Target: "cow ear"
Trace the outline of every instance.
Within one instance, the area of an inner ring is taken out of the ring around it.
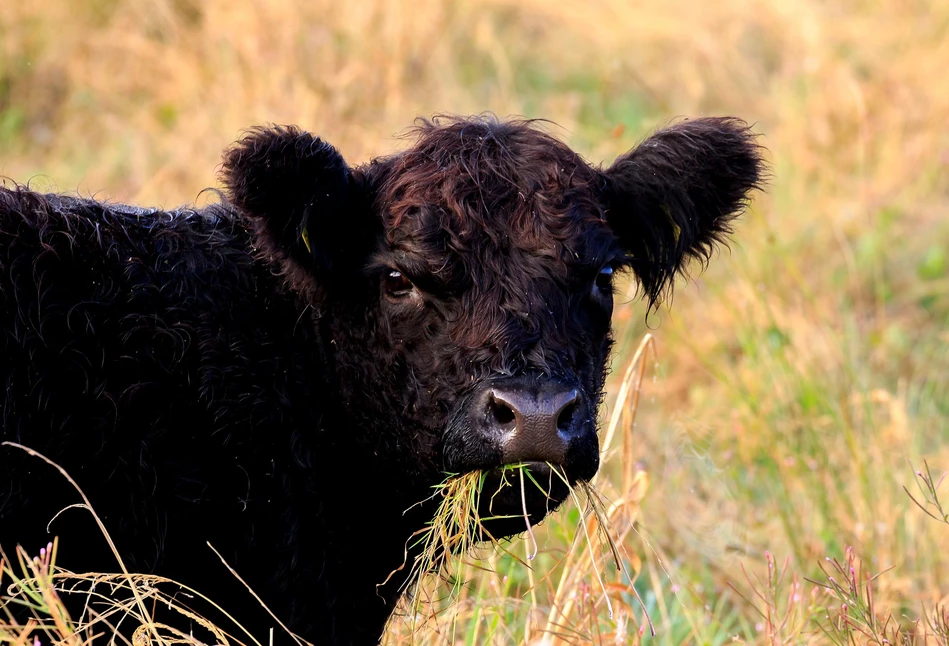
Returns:
[[[761,151],[749,126],[736,118],[703,118],[680,123],[655,133],[629,152],[621,156],[603,173],[606,219],[627,253],[627,263],[641,283],[644,295],[653,307],[671,290],[675,275],[685,273],[690,260],[697,259],[706,264],[716,244],[724,244],[734,219],[743,211],[753,190],[761,188],[765,172]]]
[[[319,274],[337,272],[348,268],[354,259],[354,246],[364,246],[367,210],[361,184],[336,148],[315,136],[291,125],[251,129],[224,155],[221,174],[227,197],[253,223],[259,248],[282,264],[286,262]]]

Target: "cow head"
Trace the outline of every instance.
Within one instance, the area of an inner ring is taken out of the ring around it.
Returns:
[[[705,262],[761,179],[762,163],[753,135],[744,123],[727,117],[686,121],[660,131],[604,169],[594,167],[529,121],[503,122],[479,117],[423,122],[416,130],[416,143],[407,151],[351,169],[332,146],[293,127],[250,131],[226,156],[223,176],[230,198],[254,226],[258,247],[317,314],[317,325],[329,354],[331,398],[354,433],[361,454],[402,473],[399,483],[437,484],[445,474],[485,469],[498,490],[503,465],[526,462],[542,489],[527,487],[527,510],[533,523],[568,496],[567,486],[548,464],[572,482],[591,479],[598,467],[597,416],[611,342],[614,276],[626,270],[634,273],[650,306],[657,305],[692,258]],[[501,488],[481,515],[521,515],[521,491],[514,473],[513,487]],[[523,530],[523,520],[496,521],[491,533],[501,536]]]

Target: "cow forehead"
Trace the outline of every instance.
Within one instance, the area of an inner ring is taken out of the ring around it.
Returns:
[[[434,271],[451,261],[497,266],[523,263],[529,259],[538,270],[545,260],[564,267],[597,265],[612,251],[613,238],[603,219],[603,209],[598,194],[600,174],[562,143],[527,125],[482,123],[426,129],[415,147],[387,161],[378,203],[383,218],[387,246],[408,260],[431,265]]]

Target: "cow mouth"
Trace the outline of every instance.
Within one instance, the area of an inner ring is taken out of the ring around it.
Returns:
[[[480,540],[496,540],[526,531],[529,525],[535,525],[556,509],[567,499],[574,484],[561,467],[539,462],[526,462],[494,468],[484,474],[478,506]]]

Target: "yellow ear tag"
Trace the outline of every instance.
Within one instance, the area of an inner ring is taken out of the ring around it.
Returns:
[[[312,251],[310,243],[307,229],[304,229],[302,233],[301,238],[308,252],[312,254]]]
[[[677,245],[681,233],[681,229],[676,223],[671,212],[671,209],[665,204],[661,204],[660,207],[664,214],[667,218],[672,226],[673,232],[674,241]]]

